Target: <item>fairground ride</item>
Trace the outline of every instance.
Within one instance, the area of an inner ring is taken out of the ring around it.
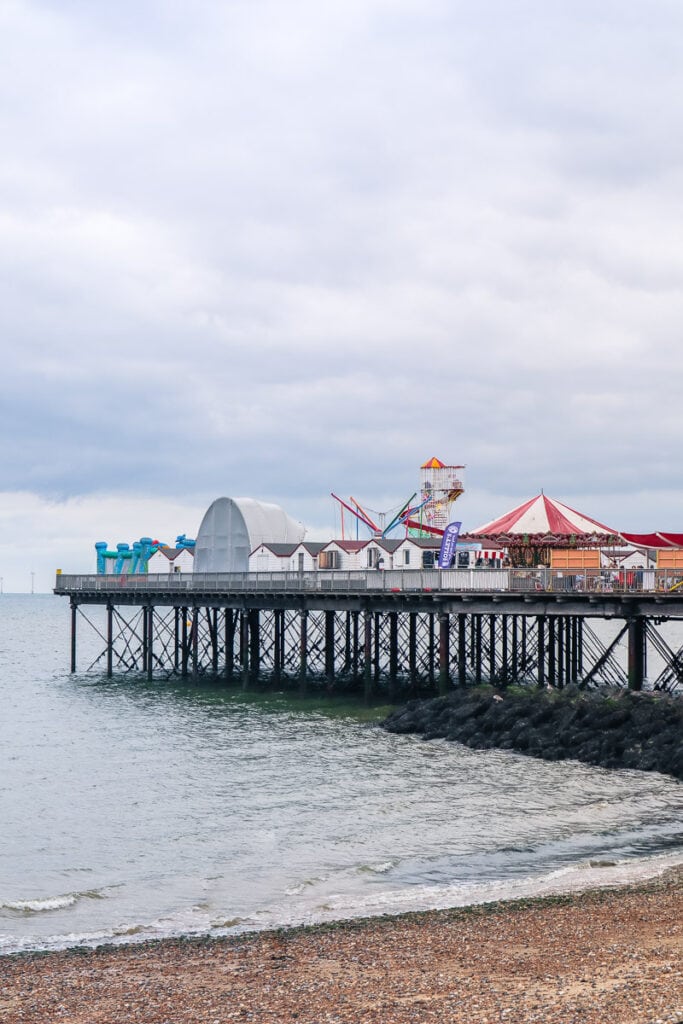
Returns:
[[[342,539],[346,539],[345,511],[350,514],[352,531],[355,527],[356,540],[361,525],[369,531],[371,537],[384,538],[396,529],[403,528],[406,535],[435,538],[442,536],[446,527],[452,519],[452,506],[464,492],[463,473],[465,465],[447,465],[433,457],[420,466],[420,489],[412,494],[401,506],[386,512],[378,512],[364,507],[352,496],[347,502],[331,491],[332,498],[339,504],[340,510]]]

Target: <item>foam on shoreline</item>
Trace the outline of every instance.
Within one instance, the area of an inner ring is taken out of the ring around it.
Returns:
[[[160,934],[143,925],[119,929],[111,934],[74,935],[61,937],[50,943],[0,952],[0,960],[13,957],[52,956],[76,951],[80,954],[189,942],[212,942],[273,934],[294,934],[301,930],[326,930],[337,925],[361,926],[382,920],[412,919],[416,915],[490,907],[498,912],[512,911],[521,903],[552,901],[559,897],[578,898],[597,891],[604,893],[643,889],[683,877],[683,852],[633,861],[591,861],[574,864],[536,879],[523,879],[470,887],[466,891],[458,886],[444,887],[439,895],[422,893],[391,893],[365,900],[353,910],[329,903],[324,911],[276,924],[272,922],[261,925],[254,919],[237,919],[222,927],[175,930]]]

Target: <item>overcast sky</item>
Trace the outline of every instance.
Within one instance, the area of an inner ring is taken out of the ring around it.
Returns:
[[[459,514],[470,529],[543,490],[619,530],[683,529],[683,344],[683,6],[679,0],[318,0],[123,0],[119,2],[0,0],[0,323],[2,342],[0,573],[5,591],[51,588],[55,567],[74,572],[95,568],[93,542],[195,534],[205,507],[216,496],[249,496],[278,502],[322,537],[334,531],[333,490],[379,511],[400,505],[418,486],[418,465],[431,456],[468,466]]]

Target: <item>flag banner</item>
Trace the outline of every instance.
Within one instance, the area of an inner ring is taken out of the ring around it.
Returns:
[[[438,561],[438,566],[441,570],[450,568],[455,556],[456,548],[462,522],[452,522],[446,528],[444,532],[440,549]]]

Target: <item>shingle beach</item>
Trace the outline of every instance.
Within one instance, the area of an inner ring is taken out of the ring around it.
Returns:
[[[137,945],[10,956],[0,959],[0,1019],[6,1024],[222,1024],[233,1021],[314,1024],[445,1021],[455,1024],[649,1024],[683,1022],[683,869],[679,868],[656,880],[636,886],[562,896],[213,939],[168,940]]]

